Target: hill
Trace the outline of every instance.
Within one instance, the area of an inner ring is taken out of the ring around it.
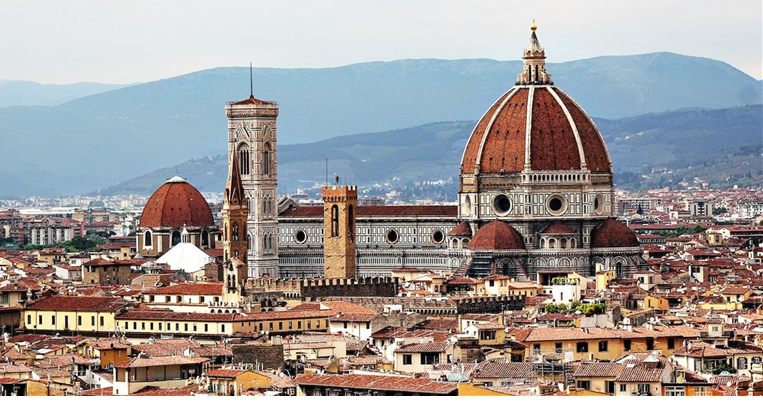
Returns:
[[[692,110],[645,115],[617,120],[595,119],[607,143],[616,172],[615,177],[618,187],[633,189],[653,187],[676,186],[683,181],[691,183],[698,178],[712,186],[763,184],[763,169],[760,161],[763,130],[763,105],[755,105],[721,110]],[[398,186],[416,182],[451,181],[443,186],[447,196],[455,196],[461,155],[475,122],[462,121],[436,123],[397,130],[338,137],[312,143],[279,146],[279,194],[295,193],[297,188],[309,188],[325,181],[326,159],[331,178],[336,174],[365,188],[394,181]],[[227,167],[225,155],[218,155],[190,160],[183,164],[159,170],[99,191],[107,195],[132,193],[148,195],[169,177],[180,174],[202,191],[216,192],[223,191]]]
[[[0,108],[12,106],[52,106],[83,97],[108,91],[126,87],[131,85],[92,83],[87,82],[63,85],[49,84],[44,84],[28,81],[5,80],[0,82]]]
[[[232,99],[244,99],[248,94],[248,68],[218,68],[88,96],[56,106],[8,107],[0,109],[0,142],[5,152],[0,171],[9,175],[3,185],[5,195],[31,195],[78,194],[121,181],[134,175],[181,163],[190,157],[222,154],[225,148],[226,128],[224,104]],[[502,62],[490,60],[404,60],[391,62],[372,62],[327,69],[256,69],[254,73],[255,97],[280,102],[279,145],[315,142],[342,134],[375,132],[445,121],[477,120],[494,100],[513,85],[521,63],[517,61]],[[761,102],[761,89],[758,81],[722,62],[667,53],[630,56],[614,56],[548,65],[556,84],[578,101],[590,115],[610,119],[680,108],[720,108]]]

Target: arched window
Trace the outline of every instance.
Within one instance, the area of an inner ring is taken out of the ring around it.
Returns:
[[[209,232],[208,230],[204,230],[202,233],[202,245],[205,246],[209,246]]]
[[[622,272],[622,270],[623,264],[619,262],[616,265],[616,272],[617,276],[620,276]]]
[[[241,175],[248,175],[250,172],[250,157],[247,144],[242,144],[239,148],[239,166],[240,166],[239,170]]]
[[[181,241],[181,232],[177,230],[176,230],[172,232],[171,237],[171,245],[174,246],[180,243]]]
[[[339,210],[337,205],[332,205],[331,210],[331,237],[337,237],[339,234]]]
[[[263,172],[262,170],[263,175],[269,175],[270,173],[270,158],[271,160],[270,153],[270,145],[266,142],[263,147],[262,156],[262,164]]]
[[[152,234],[150,230],[148,230],[145,232],[144,239],[144,247],[150,247],[153,245]]]
[[[232,230],[232,241],[238,241],[239,239],[239,226],[237,225],[233,225]]]
[[[353,204],[348,206],[348,210],[347,229],[348,227],[347,233],[349,240],[352,241],[354,240],[354,208]]]

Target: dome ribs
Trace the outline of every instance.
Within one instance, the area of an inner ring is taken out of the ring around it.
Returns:
[[[605,144],[594,124],[580,106],[567,95],[558,89],[554,89],[565,104],[576,125],[584,149],[587,168],[592,172],[602,172],[611,173],[612,169],[611,164]]]
[[[510,95],[512,90],[511,89],[499,98],[483,116],[477,124],[468,141],[462,160],[462,173],[474,173],[476,164],[477,157],[479,156],[480,148],[485,131],[490,123],[494,114],[505,99]]]
[[[577,144],[573,131],[562,108],[548,90],[541,88],[537,88],[535,94],[532,122],[531,165],[532,170],[579,170],[581,166]]]
[[[214,226],[214,220],[208,204],[198,190],[186,182],[167,182],[154,192],[145,207],[140,220],[141,227],[155,228],[160,227],[179,227],[184,226],[195,227]]]
[[[524,166],[525,138],[525,127],[524,123],[527,108],[526,104],[528,89],[520,89],[506,104],[495,119],[482,149],[480,168],[480,172],[487,173],[499,173],[502,169],[506,172],[521,172]]]

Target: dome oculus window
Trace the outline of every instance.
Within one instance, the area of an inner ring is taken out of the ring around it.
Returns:
[[[307,238],[306,234],[304,230],[297,230],[294,235],[295,242],[301,244],[305,243]]]
[[[386,241],[391,244],[395,244],[398,240],[399,236],[396,230],[392,229],[391,229],[387,231],[386,236]]]
[[[567,200],[565,196],[559,194],[555,194],[548,197],[546,204],[546,208],[551,215],[558,216],[564,214],[567,210]]]
[[[600,193],[598,194],[597,194],[594,200],[594,212],[598,215],[604,214],[603,213],[604,209],[604,196]]]
[[[510,212],[512,205],[511,201],[509,197],[503,194],[498,194],[493,200],[493,210],[496,214],[501,215],[506,215]]]
[[[436,244],[440,244],[444,241],[445,237],[443,232],[440,230],[435,230],[432,234],[432,241]]]

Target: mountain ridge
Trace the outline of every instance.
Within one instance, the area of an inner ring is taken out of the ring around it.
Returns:
[[[143,173],[184,162],[190,157],[222,154],[226,147],[225,102],[248,97],[249,69],[236,67],[210,69],[88,96],[53,106],[6,107],[0,109],[0,142],[6,150],[6,158],[0,166],[0,172],[12,175],[3,180],[4,194],[23,195],[79,194],[129,178],[129,174]],[[410,59],[401,61],[373,62],[330,68],[259,68],[254,70],[255,97],[279,102],[279,145],[301,144],[340,135],[387,131],[391,128],[402,129],[433,122],[477,120],[498,97],[512,87],[521,66],[520,61]],[[621,57],[605,57],[547,65],[556,84],[579,103],[592,117],[610,117],[684,108],[723,108],[763,100],[760,82],[723,62],[674,54],[656,53]]]
[[[729,186],[735,182],[744,185],[763,181],[763,168],[751,166],[750,162],[760,158],[761,147],[751,148],[763,133],[763,104],[718,110],[696,109],[643,115],[616,120],[594,119],[606,142],[613,162],[618,187],[640,188],[669,186],[685,179],[693,180],[698,174],[712,185]],[[396,179],[399,185],[409,182],[451,181],[451,194],[455,194],[461,155],[475,124],[471,121],[435,123],[383,132],[341,136],[310,143],[285,145],[279,148],[279,195],[295,193],[297,188],[313,186],[324,182],[326,168],[332,178],[336,175],[367,188]],[[218,192],[223,189],[227,173],[227,162],[225,154],[194,158],[182,164],[154,171],[100,190],[100,194],[150,194],[168,178],[179,174],[203,192]],[[721,174],[713,170],[713,166],[725,168],[727,173]],[[686,143],[686,136],[695,137],[695,142]]]

